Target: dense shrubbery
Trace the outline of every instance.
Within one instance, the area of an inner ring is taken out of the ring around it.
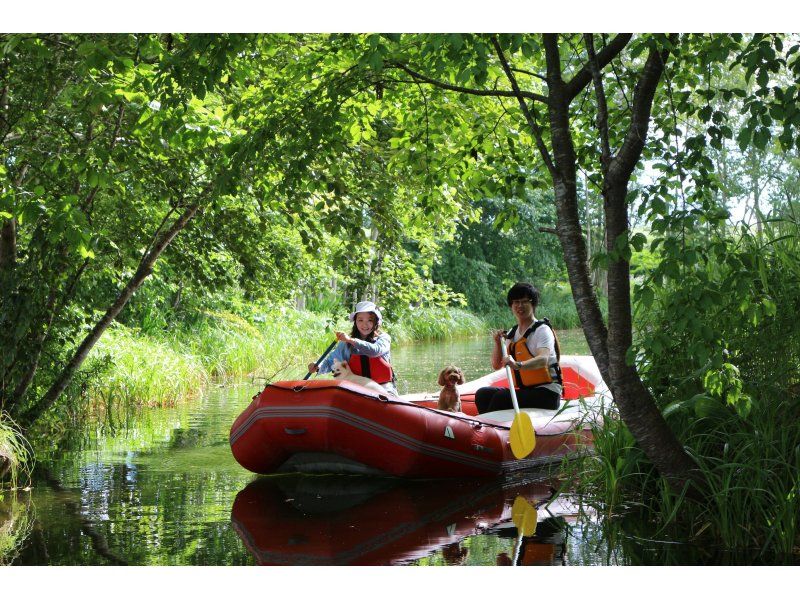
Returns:
[[[674,536],[703,539],[733,549],[754,548],[787,553],[800,543],[800,428],[795,424],[800,416],[800,324],[796,315],[800,309],[800,241],[796,222],[781,222],[767,227],[761,236],[742,229],[737,236],[699,239],[683,248],[698,255],[696,262],[680,266],[680,284],[662,284],[651,294],[643,284],[639,294],[637,363],[669,423],[698,465],[707,485],[699,502],[674,494],[646,460],[622,422],[611,420],[597,434],[596,451],[583,478],[584,485],[599,496],[606,509],[614,511],[630,500],[647,508],[663,526],[674,526]],[[663,282],[670,278],[658,268],[648,275]]]

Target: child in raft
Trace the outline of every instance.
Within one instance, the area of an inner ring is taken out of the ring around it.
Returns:
[[[313,362],[308,365],[309,372],[328,373],[332,371],[334,361],[346,362],[354,373],[372,379],[393,395],[397,395],[394,372],[391,363],[390,350],[391,338],[387,333],[380,331],[382,316],[377,306],[372,301],[363,301],[358,303],[349,318],[353,325],[350,335],[340,331],[335,332],[338,343],[332,352],[317,366]]]

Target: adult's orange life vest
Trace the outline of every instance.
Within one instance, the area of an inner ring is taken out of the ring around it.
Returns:
[[[563,386],[561,370],[557,362],[548,366],[532,369],[512,370],[514,378],[515,388],[528,388],[545,384],[556,383]],[[546,325],[552,329],[548,319],[544,318],[531,325],[519,340],[509,343],[509,355],[517,361],[527,361],[533,357],[527,345],[527,338],[541,326]],[[508,333],[506,338],[513,339],[518,325],[514,325]]]
[[[383,384],[394,380],[394,374],[390,362],[383,357],[370,357],[353,353],[348,360],[349,367],[353,373],[369,378],[380,384]]]

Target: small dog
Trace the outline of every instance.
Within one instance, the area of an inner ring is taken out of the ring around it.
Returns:
[[[461,369],[452,365],[446,367],[439,373],[438,384],[443,387],[439,394],[438,403],[438,409],[454,412],[461,412],[461,404],[460,395],[456,385],[465,383],[465,379]]]
[[[358,384],[376,392],[383,394],[387,394],[387,390],[376,382],[371,379],[353,373],[347,362],[334,360],[332,370],[333,377],[337,380],[346,380]]]

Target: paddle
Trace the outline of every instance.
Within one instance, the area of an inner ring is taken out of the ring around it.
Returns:
[[[536,508],[532,505],[522,496],[517,496],[512,507],[512,519],[521,536],[530,536],[535,533],[538,520],[538,513]]]
[[[326,356],[327,356],[337,343],[339,341],[334,340],[327,348],[314,364],[317,368],[322,361]],[[302,380],[308,380],[313,372],[308,372]]]
[[[518,459],[522,459],[531,453],[535,447],[536,440],[533,426],[528,414],[520,411],[518,403],[510,365],[506,365],[505,368],[509,385],[510,394],[515,412],[515,416],[510,431],[510,442],[513,455]],[[500,341],[503,359],[507,358],[507,351],[504,339]]]
[[[512,507],[512,521],[518,531],[518,536],[513,557],[513,563],[516,564],[519,556],[519,552],[523,536],[531,536],[535,534],[536,528],[538,521],[538,514],[537,509],[533,506],[522,496],[517,496]]]

